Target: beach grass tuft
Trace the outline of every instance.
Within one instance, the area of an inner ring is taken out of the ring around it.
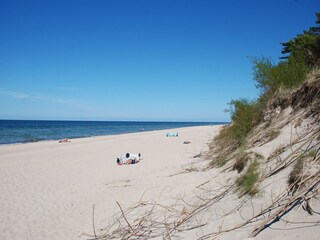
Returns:
[[[249,196],[253,196],[256,195],[258,192],[258,188],[256,184],[258,181],[260,175],[259,170],[259,165],[257,160],[256,160],[252,163],[251,163],[247,170],[247,172],[238,178],[236,182],[238,190],[239,191],[242,193],[245,193],[251,195]]]

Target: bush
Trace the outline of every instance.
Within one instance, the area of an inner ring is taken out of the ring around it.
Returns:
[[[234,139],[239,142],[243,142],[247,136],[250,131],[261,121],[262,117],[261,105],[259,101],[250,101],[246,99],[242,99],[238,100],[234,100],[229,103],[232,122],[231,128],[230,129],[230,133]]]
[[[263,94],[271,95],[275,92],[281,88],[284,89],[291,89],[299,85],[305,81],[306,75],[310,70],[307,66],[302,63],[291,61],[282,61],[275,65],[273,63],[271,59],[265,58],[256,58],[252,60],[253,64],[253,70],[254,80],[257,82],[256,87],[262,90]]]

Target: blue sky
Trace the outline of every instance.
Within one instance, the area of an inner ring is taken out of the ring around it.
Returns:
[[[161,121],[229,121],[229,114],[224,112],[231,100],[243,97],[251,99],[256,98],[259,94],[252,79],[252,68],[250,57],[270,57],[276,61],[281,55],[281,44],[315,24],[315,12],[320,10],[318,1],[312,0],[182,0],[47,0],[29,1],[0,0],[0,119],[102,120]]]

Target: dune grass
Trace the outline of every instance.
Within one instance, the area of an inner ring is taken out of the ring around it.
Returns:
[[[257,160],[255,160],[255,161],[251,163],[247,170],[245,174],[241,175],[237,180],[236,182],[238,191],[239,191],[242,193],[246,193],[250,195],[251,196],[253,196],[257,194],[259,190],[256,184],[259,179],[260,175],[259,168],[259,164]]]

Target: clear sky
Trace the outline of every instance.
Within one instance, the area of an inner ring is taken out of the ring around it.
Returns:
[[[316,23],[315,12],[320,11],[320,2],[315,0],[142,0],[22,0],[0,0],[0,119],[104,120],[189,121],[229,121],[229,114],[224,112],[231,100],[242,97],[253,99],[259,94],[252,79],[252,65],[249,58],[256,57],[270,57],[276,61],[281,55],[281,42],[285,42]]]

